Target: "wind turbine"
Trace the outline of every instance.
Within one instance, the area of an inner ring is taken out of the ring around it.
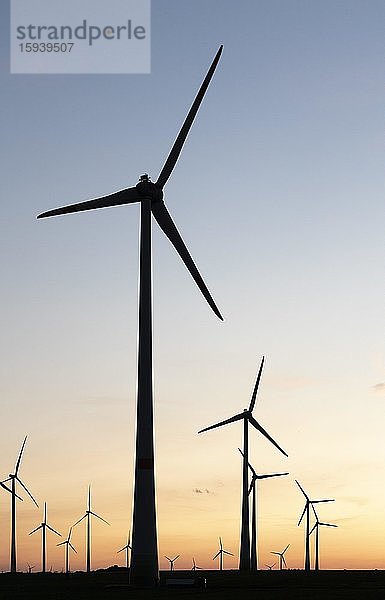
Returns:
[[[277,552],[275,551],[270,553],[280,556],[279,562],[280,560],[280,564],[279,569],[282,570],[283,570],[283,566],[284,564],[287,569],[287,564],[284,555],[288,548],[289,548],[290,544],[288,544],[285,549],[281,552]]]
[[[119,550],[116,552],[119,553],[125,550],[126,552],[126,568],[129,569],[129,550],[132,550],[132,548],[130,544],[130,530],[128,534],[127,544]]]
[[[225,550],[223,548],[221,537],[219,537],[220,548],[216,555],[213,558],[214,561],[219,555],[219,567],[222,572],[223,569],[223,555],[226,554],[231,556],[235,556],[232,553]]]
[[[192,558],[193,564],[192,569],[190,570],[194,571],[197,570],[201,570],[202,568],[196,565],[195,559],[194,557]]]
[[[16,498],[21,499],[16,492],[16,482],[18,482],[27,493],[38,508],[38,505],[36,501],[25,485],[18,476],[22,455],[26,443],[27,437],[26,435],[21,447],[15,467],[15,470],[13,474],[9,474],[9,477],[2,482],[2,486],[9,491],[7,487],[3,485],[3,484],[11,480],[11,492],[12,496],[11,501],[11,543],[10,562],[11,572],[14,573],[17,571],[16,548]]]
[[[173,571],[174,569],[174,563],[180,556],[181,555],[177,555],[175,558],[171,559],[169,557],[165,556],[165,557],[170,563],[170,571]]]
[[[71,548],[76,554],[77,552],[76,550],[70,541],[73,527],[71,526],[66,540],[62,542],[57,544],[57,546],[65,545],[66,546],[65,551],[65,572],[67,575],[70,571],[69,566],[69,548]]]
[[[31,574],[33,569],[35,568],[35,565],[31,565],[28,563],[27,562],[28,572],[30,574]]]
[[[250,541],[249,524],[248,477],[248,424],[250,423],[255,429],[261,433],[281,452],[286,456],[286,452],[282,449],[254,418],[252,414],[255,405],[257,393],[264,363],[264,358],[263,356],[260,366],[257,378],[252,395],[249,408],[239,413],[228,419],[200,430],[198,434],[236,421],[243,421],[244,440],[243,451],[243,473],[242,496],[241,531],[239,570],[250,570]]]
[[[267,570],[272,570],[273,568],[276,564],[276,563],[271,564],[273,565],[269,565],[265,564],[265,566],[269,569]]]
[[[297,480],[295,480],[298,486],[305,497],[306,500],[304,508],[300,518],[298,522],[298,526],[299,526],[306,512],[305,538],[305,560],[304,569],[309,572],[310,568],[310,519],[310,506],[313,506],[313,504],[330,502],[335,500],[333,499],[311,500]]]
[[[59,533],[49,525],[47,523],[47,505],[45,501],[44,503],[43,522],[37,527],[28,534],[31,535],[40,529],[42,529],[42,572],[45,573],[46,571],[46,531],[47,527],[50,531],[61,537],[61,534]]]
[[[220,46],[157,179],[153,184],[147,174],[141,176],[138,184],[134,187],[121,190],[110,195],[42,213],[37,218],[41,218],[77,212],[139,202],[141,206],[139,287],[138,381],[137,390],[136,446],[132,550],[130,576],[131,583],[156,586],[159,577],[155,493],[154,456],[152,340],[152,275],[151,242],[151,214],[174,246],[214,313],[223,321],[221,315],[174,223],[163,200],[163,190],[174,168],[200,105],[219,61],[223,46]]]
[[[85,513],[72,527],[74,527],[80,523],[83,519],[87,519],[86,534],[87,538],[86,547],[86,572],[90,574],[91,568],[91,518],[90,520],[91,515],[97,518],[108,525],[111,525],[106,520],[101,517],[91,510],[91,487],[89,484],[88,489],[88,504]]]
[[[258,570],[257,549],[257,508],[256,504],[257,488],[256,482],[258,480],[288,475],[289,472],[272,474],[258,475],[250,463],[248,461],[248,466],[252,474],[252,478],[248,492],[249,496],[252,492],[252,521],[251,552],[251,570]],[[238,449],[243,457],[243,453],[239,447]]]
[[[314,568],[317,572],[319,569],[319,527],[321,526],[332,527],[336,528],[338,526],[334,524],[331,524],[319,521],[318,516],[313,506],[312,506],[316,521],[313,527],[309,533],[309,538],[312,533],[315,529],[315,564]]]

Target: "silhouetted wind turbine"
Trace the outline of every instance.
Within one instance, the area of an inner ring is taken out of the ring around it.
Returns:
[[[284,564],[286,568],[287,566],[287,564],[284,555],[288,548],[289,548],[290,544],[288,544],[285,549],[281,552],[271,552],[271,553],[279,556],[280,557],[279,561],[280,563],[280,567],[279,565],[280,570],[283,570],[283,566]]]
[[[28,569],[28,573],[30,574],[32,573],[32,569],[36,568],[35,567],[35,565],[29,565],[29,563],[27,563]]]
[[[257,506],[256,504],[257,488],[256,484],[257,480],[270,478],[289,475],[289,472],[282,473],[259,475],[256,472],[248,461],[248,466],[252,473],[252,478],[248,492],[249,496],[252,492],[252,517],[251,521],[252,525],[251,527],[252,531],[251,540],[251,570],[258,570],[257,545]],[[242,451],[239,447],[238,449],[242,456],[244,455]]]
[[[126,567],[128,570],[129,566],[129,550],[131,550],[132,549],[130,543],[130,530],[128,534],[127,544],[119,550],[116,552],[119,553],[125,550],[126,552]]]
[[[273,568],[276,564],[275,562],[273,565],[269,565],[265,564],[265,566],[269,569],[267,570],[272,570]]]
[[[213,558],[214,561],[219,555],[219,567],[222,572],[223,569],[223,555],[226,554],[231,556],[235,556],[232,553],[225,550],[223,548],[221,537],[219,537],[220,548],[216,555]]]
[[[300,518],[298,522],[298,526],[299,526],[306,512],[305,538],[305,560],[304,569],[308,571],[310,570],[310,537],[309,539],[310,531],[310,506],[317,503],[324,503],[334,501],[334,499],[311,500],[297,480],[295,480],[298,486],[305,497],[306,500],[304,508]]]
[[[242,511],[241,518],[240,562],[239,563],[239,570],[250,570],[250,541],[249,524],[248,477],[248,424],[250,423],[255,429],[261,433],[281,452],[286,456],[286,452],[282,449],[254,418],[252,414],[255,405],[257,393],[264,363],[264,356],[261,363],[249,407],[242,412],[228,419],[203,429],[197,433],[201,433],[236,421],[243,421],[244,440],[243,457]]]
[[[136,186],[119,191],[110,195],[56,209],[40,214],[40,218],[139,202],[141,206],[139,291],[138,377],[137,394],[136,449],[132,550],[130,576],[131,583],[150,585],[156,585],[159,576],[156,517],[154,463],[152,338],[151,214],[174,246],[214,313],[223,321],[221,315],[174,223],[163,200],[163,190],[174,168],[195,117],[218,63],[223,47],[220,46],[167,158],[155,183],[151,182],[147,174],[143,175]]]
[[[180,556],[181,555],[177,555],[175,558],[171,559],[169,557],[165,556],[165,557],[170,563],[170,571],[173,571],[174,569],[174,563]]]
[[[201,570],[201,567],[197,566],[195,560],[194,556],[192,559],[193,563],[192,569],[190,569],[194,571],[197,570]]]
[[[27,436],[26,435],[21,447],[15,467],[15,472],[2,482],[2,487],[3,487],[9,491],[7,487],[3,485],[3,484],[11,480],[11,492],[12,496],[11,501],[11,540],[10,563],[10,569],[13,573],[17,571],[16,548],[16,498],[21,499],[16,493],[16,481],[20,484],[38,508],[38,505],[35,499],[21,480],[18,475],[22,456],[25,445],[26,444]]]
[[[315,564],[314,568],[317,572],[319,569],[319,527],[321,526],[332,527],[336,528],[338,526],[334,524],[331,524],[319,521],[318,516],[313,506],[312,506],[316,521],[313,527],[310,531],[309,534],[309,538],[312,533],[315,529]]]
[[[69,548],[71,548],[76,554],[77,552],[76,550],[70,541],[73,527],[71,526],[66,540],[62,542],[57,544],[57,546],[65,545],[65,572],[67,575],[70,571],[69,566]]]
[[[45,501],[44,503],[43,522],[37,527],[28,534],[31,535],[40,529],[42,529],[42,572],[45,573],[46,571],[46,529],[48,529],[57,535],[61,537],[61,534],[59,533],[49,525],[47,523],[47,505]]]
[[[91,485],[88,488],[88,504],[85,513],[72,527],[74,527],[80,523],[83,519],[87,519],[86,534],[87,538],[86,547],[86,572],[90,574],[91,568],[91,518],[90,520],[91,515],[97,518],[106,524],[110,525],[110,523],[101,517],[91,510]]]

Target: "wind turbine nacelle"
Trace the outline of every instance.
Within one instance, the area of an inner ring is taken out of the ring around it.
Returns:
[[[150,180],[149,176],[146,174],[140,177],[140,181],[136,186],[138,193],[142,198],[150,198],[154,201],[161,201],[163,198],[163,192],[161,188]]]

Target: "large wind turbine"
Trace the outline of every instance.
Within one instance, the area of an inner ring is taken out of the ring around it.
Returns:
[[[87,519],[86,534],[86,572],[90,574],[91,568],[91,515],[97,518],[108,525],[111,524],[91,510],[91,485],[88,488],[88,504],[85,513],[72,527],[74,527],[80,523],[83,519]]]
[[[42,529],[42,572],[45,573],[46,571],[46,529],[48,529],[52,532],[61,537],[61,534],[51,527],[47,522],[47,505],[44,501],[43,521],[40,525],[30,532],[29,535],[31,535],[40,529]]]
[[[57,544],[57,546],[65,545],[65,572],[67,575],[70,571],[69,566],[69,551],[70,547],[76,554],[77,552],[76,550],[70,541],[73,527],[71,526],[68,534],[67,539],[62,542]]]
[[[250,570],[250,541],[249,524],[248,475],[248,424],[250,423],[255,429],[261,433],[281,452],[286,456],[288,456],[285,452],[262,427],[254,418],[252,414],[255,404],[263,367],[264,363],[264,358],[263,356],[260,366],[249,407],[242,412],[228,419],[200,430],[198,434],[230,423],[243,420],[244,441],[243,448],[243,474],[242,497],[241,530],[239,570]]]
[[[287,569],[287,564],[284,555],[288,548],[289,548],[290,544],[288,544],[282,552],[272,551],[271,553],[279,556],[279,569],[282,570],[283,570],[283,566],[284,564]]]
[[[262,475],[258,475],[252,466],[248,461],[248,466],[250,469],[252,474],[252,478],[248,492],[249,496],[252,492],[252,511],[251,528],[252,532],[251,541],[251,570],[258,570],[257,545],[257,508],[256,501],[257,491],[257,487],[256,483],[258,480],[288,475],[288,472],[282,473],[268,474]],[[243,452],[238,447],[238,449],[243,457]]]
[[[2,482],[3,484],[11,480],[11,492],[12,496],[11,501],[11,541],[10,564],[10,569],[12,573],[17,572],[16,547],[16,498],[21,499],[16,492],[16,483],[17,481],[28,494],[37,507],[39,507],[35,499],[21,480],[18,475],[22,456],[26,442],[27,436],[26,435],[21,447],[15,467],[15,472]],[[6,486],[2,485],[4,487],[9,491]]]
[[[313,506],[313,504],[330,502],[335,500],[333,499],[311,500],[297,480],[295,480],[298,486],[305,497],[306,500],[304,508],[300,518],[298,522],[298,526],[299,526],[306,512],[305,538],[305,558],[304,569],[309,572],[310,568],[310,506]]]
[[[213,558],[214,561],[219,555],[219,568],[222,572],[223,568],[223,556],[224,554],[232,556],[234,556],[232,553],[223,549],[222,540],[220,536],[219,538],[220,548],[216,555]]]
[[[314,570],[318,571],[319,569],[319,526],[334,527],[334,528],[338,527],[337,525],[323,522],[319,521],[318,516],[313,506],[312,506],[316,521],[313,527],[310,531],[309,536],[315,531],[315,559]]]
[[[88,210],[139,202],[141,206],[139,288],[138,380],[137,393],[136,448],[132,548],[130,578],[131,584],[156,585],[159,577],[155,495],[154,455],[152,339],[151,214],[174,246],[214,313],[223,321],[221,315],[174,223],[163,200],[163,190],[174,168],[195,117],[218,63],[222,50],[220,46],[168,156],[155,183],[151,182],[147,174],[141,176],[138,184],[134,187],[124,189],[110,195],[52,210],[39,215],[38,218],[42,218]]]

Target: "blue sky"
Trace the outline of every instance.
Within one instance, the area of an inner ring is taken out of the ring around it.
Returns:
[[[152,2],[152,69],[149,75],[10,76],[8,10],[2,3],[1,69],[2,225],[2,335],[0,371],[4,451],[1,468],[5,475],[25,433],[30,433],[30,467],[36,488],[52,496],[51,515],[60,492],[48,491],[47,475],[60,460],[63,475],[81,495],[91,477],[102,494],[107,477],[123,496],[130,513],[134,435],[139,211],[136,205],[38,222],[34,217],[44,210],[134,185],[143,171],[156,178],[199,85],[220,43],[225,44],[221,61],[164,195],[168,206],[225,319],[224,325],[215,319],[168,242],[154,224],[154,331],[159,503],[161,543],[177,525],[180,505],[192,508],[191,489],[214,486],[215,477],[228,488],[230,542],[237,548],[240,468],[234,449],[241,442],[238,429],[195,436],[198,429],[246,407],[261,354],[267,356],[259,410],[262,423],[290,454],[290,466],[259,440],[255,452],[264,469],[284,469],[325,495],[330,487],[339,486],[341,498],[360,498],[362,515],[341,499],[335,506],[337,516],[355,519],[354,531],[371,531],[373,517],[384,519],[383,500],[373,469],[385,466],[382,436],[384,381],[383,109],[384,3],[373,1],[209,1],[164,0]],[[289,527],[301,505],[295,491],[290,491],[294,508],[284,516]],[[8,535],[7,499],[2,497],[1,539]],[[380,547],[371,566],[384,566]],[[171,527],[166,514],[172,509],[176,520]],[[7,548],[0,549],[0,559],[6,564]],[[346,528],[340,543],[350,544]],[[74,449],[65,451],[68,435]],[[194,455],[188,475],[185,463]]]

